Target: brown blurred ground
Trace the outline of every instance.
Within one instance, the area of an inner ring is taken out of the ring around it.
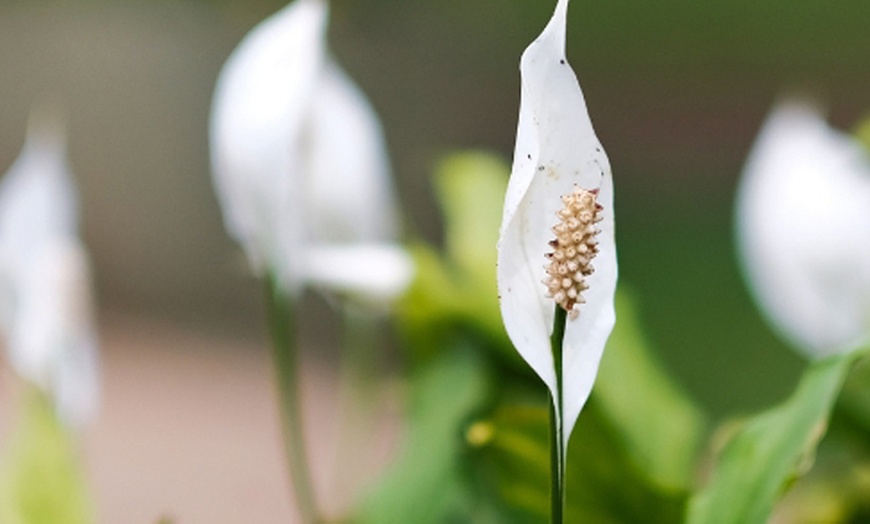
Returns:
[[[102,322],[103,403],[98,422],[85,433],[83,453],[101,524],[155,523],[165,515],[178,524],[296,523],[284,461],[273,391],[271,363],[264,341],[214,336],[167,322],[131,316],[109,315]],[[303,364],[303,391],[306,400],[307,436],[322,506],[333,516],[348,505],[354,487],[360,481],[372,478],[372,466],[383,462],[395,440],[385,435],[395,434],[389,404],[367,427],[380,435],[337,441],[335,422],[338,396],[335,373],[326,362],[310,357]],[[0,433],[9,426],[14,397],[7,369],[0,384]],[[345,446],[340,459],[348,462],[338,467],[337,445],[363,446],[356,460]]]
[[[153,522],[163,515],[172,516],[179,523],[292,522],[287,478],[284,472],[278,421],[273,401],[271,373],[267,351],[251,342],[216,338],[169,324],[128,317],[113,317],[103,324],[104,403],[100,420],[88,438],[87,460],[103,524]],[[312,364],[308,376],[317,377],[306,385],[318,386],[323,370]]]

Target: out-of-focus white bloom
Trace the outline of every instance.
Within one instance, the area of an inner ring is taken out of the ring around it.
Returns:
[[[81,244],[73,237],[58,237],[47,242],[22,283],[14,328],[10,338],[11,360],[21,374],[53,394],[57,410],[66,423],[79,427],[94,417],[99,398],[98,383],[97,341],[92,319],[91,284],[88,258]]]
[[[20,156],[0,182],[0,272],[3,294],[2,320],[7,340],[7,352],[10,363],[21,376],[50,394],[61,417],[70,425],[80,427],[95,415],[99,397],[97,344],[92,315],[89,262],[77,235],[77,202],[71,174],[66,162],[64,142],[60,124],[46,115],[36,113],[32,119],[24,148]]]
[[[379,121],[364,96],[329,56],[325,40],[327,9],[326,0],[296,0],[249,32],[228,60],[219,77],[214,95],[210,135],[214,181],[229,232],[243,246],[256,273],[273,272],[286,292],[296,294],[309,280],[306,269],[316,268],[316,280],[328,288],[332,283],[322,278],[329,272],[319,270],[306,250],[308,245],[391,242],[397,234],[397,215],[390,179],[389,164]],[[347,261],[346,269],[367,271],[362,262]],[[334,273],[341,285],[355,278]]]
[[[563,345],[561,412],[563,443],[566,447],[575,422],[591,391],[605,344],[615,322],[614,301],[617,271],[614,231],[613,192],[609,162],[594,132],[577,78],[565,58],[567,0],[559,0],[552,18],[542,33],[525,51],[521,60],[521,104],[512,172],[507,190],[498,253],[498,283],[502,315],[507,331],[517,350],[547,385],[554,398],[558,398],[556,372],[550,343],[556,303],[562,303],[569,310]],[[554,287],[554,272],[567,284],[561,289]],[[594,265],[595,273],[588,274],[589,264]]]
[[[805,101],[788,99],[775,107],[760,132],[745,167],[737,196],[737,237],[744,270],[752,291],[762,310],[782,336],[812,359],[849,351],[868,339],[870,332],[870,157],[856,140],[829,127],[816,107]]]
[[[0,319],[4,330],[8,330],[16,293],[9,287],[24,279],[43,246],[43,239],[76,235],[77,228],[77,201],[71,175],[67,165],[64,139],[59,122],[37,112],[32,116],[24,146],[21,153],[0,182],[0,267],[2,271],[2,282],[5,289],[0,298]]]
[[[379,244],[333,244],[320,246],[310,246],[306,249],[305,270],[308,280],[312,285],[327,287],[333,291],[356,298],[373,305],[389,303],[391,299],[399,295],[408,287],[414,275],[414,266],[412,258],[408,252],[397,245]],[[348,264],[357,264],[349,268]]]

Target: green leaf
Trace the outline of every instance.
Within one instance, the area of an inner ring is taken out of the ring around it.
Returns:
[[[449,326],[455,319],[455,312],[462,307],[458,304],[461,294],[454,282],[454,278],[435,250],[421,243],[410,245],[409,250],[414,259],[416,271],[414,281],[398,305],[397,310],[398,325],[406,342],[405,347],[413,350],[415,357],[424,358],[438,351],[450,336]]]
[[[496,275],[497,243],[504,195],[509,171],[507,164],[498,156],[480,152],[468,152],[449,156],[439,164],[435,178],[435,184],[445,223],[445,252],[443,256],[434,249],[421,243],[411,246],[416,268],[416,278],[397,310],[400,328],[418,356],[425,356],[450,343],[457,330],[472,330],[491,347],[502,361],[517,370],[529,370],[507,339],[499,310]]]
[[[548,521],[550,508],[550,469],[548,408],[546,403],[508,403],[499,407],[487,417],[470,425],[466,433],[469,446],[469,472],[473,482],[485,497],[492,500],[493,505],[504,508],[505,513],[511,515],[509,523],[542,523]]]
[[[0,463],[0,522],[7,524],[86,524],[94,521],[92,507],[78,459],[72,435],[58,421],[53,407],[46,397],[35,390],[30,390],[24,397],[24,410]]]
[[[621,288],[616,299],[617,323],[607,345],[593,392],[593,398],[621,440],[632,460],[650,479],[669,489],[686,490],[690,487],[696,459],[706,424],[702,413],[694,403],[670,378],[647,348],[639,329],[634,306],[628,294]]]
[[[565,522],[592,522],[599,524],[641,522],[677,522],[685,500],[684,494],[667,491],[652,483],[630,460],[611,427],[591,402],[581,415],[569,446],[566,474],[566,492]],[[494,499],[492,506],[505,508],[503,515],[511,515],[503,522],[538,524],[548,523],[550,507],[548,415],[547,403],[503,404],[488,417],[473,424],[468,433],[480,435],[470,441],[477,447],[470,455],[476,482],[485,496]]]
[[[805,372],[795,392],[782,404],[747,420],[727,443],[718,458],[709,484],[692,499],[687,516],[688,524],[750,524],[766,522],[777,500],[790,480],[807,468],[817,445],[825,431],[830,413],[846,374],[855,358],[852,354],[836,356],[812,363]]]
[[[457,307],[455,314],[468,319],[496,339],[506,339],[499,309],[496,273],[497,252],[496,248],[509,169],[500,157],[480,152],[468,152],[447,157],[438,168],[435,181],[445,221],[445,241],[448,267],[452,268],[458,294],[454,303]]]
[[[436,187],[445,219],[445,239],[448,256],[462,272],[472,278],[486,280],[477,284],[490,286],[494,292],[496,288],[494,268],[497,258],[496,249],[509,170],[507,164],[498,156],[480,152],[470,152],[450,156],[440,163],[436,176]]]
[[[391,522],[423,524],[440,524],[453,521],[465,522],[457,516],[467,514],[467,493],[461,477],[462,428],[472,412],[479,409],[487,394],[487,382],[481,362],[468,347],[459,347],[430,361],[415,379],[408,433],[403,450],[395,464],[364,502],[358,522],[376,524]]]
[[[870,436],[870,386],[870,359],[862,359],[856,363],[843,385],[841,393],[837,403],[840,414],[858,429]],[[870,446],[870,442],[866,443]]]
[[[577,424],[568,450],[566,522],[627,523],[668,523],[677,522],[684,509],[688,492],[666,488],[655,482],[635,463],[634,458],[620,438],[619,430],[613,427],[595,399],[588,403]]]
[[[854,130],[854,134],[856,139],[866,147],[864,148],[870,149],[870,117],[865,117],[858,125]]]

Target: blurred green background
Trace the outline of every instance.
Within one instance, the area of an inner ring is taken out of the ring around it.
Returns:
[[[617,194],[617,231],[622,283],[634,290],[650,341],[680,381],[716,414],[748,411],[768,404],[790,390],[803,364],[768,330],[751,302],[739,274],[732,242],[732,201],[735,183],[755,133],[777,95],[791,89],[808,90],[829,104],[833,123],[849,129],[870,109],[870,32],[870,3],[857,0],[822,2],[774,0],[695,1],[573,0],[570,12],[568,57],[580,77],[594,123],[613,165]],[[0,170],[17,156],[31,103],[48,95],[67,105],[71,160],[82,194],[83,233],[92,251],[102,308],[169,318],[211,330],[260,331],[260,286],[246,275],[241,254],[225,235],[210,183],[207,136],[208,114],[213,84],[222,63],[247,30],[286,3],[274,0],[0,1]],[[439,156],[455,149],[484,148],[511,157],[519,92],[518,56],[548,21],[554,0],[441,0],[434,2],[399,0],[333,0],[329,43],[338,59],[364,89],[383,118],[410,233],[438,243],[441,230],[429,179]]]

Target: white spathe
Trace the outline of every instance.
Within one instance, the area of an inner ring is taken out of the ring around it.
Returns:
[[[296,0],[252,30],[231,55],[218,78],[213,101],[210,134],[214,181],[228,231],[243,247],[254,270],[259,274],[272,272],[288,294],[295,295],[307,284],[311,257],[306,251],[308,245],[391,242],[397,234],[397,213],[390,177],[390,169],[380,122],[365,97],[327,53],[325,38],[328,9],[325,0]]]
[[[70,171],[67,164],[65,143],[61,124],[49,115],[35,111],[31,118],[25,143],[20,154],[0,181],[0,259],[6,277],[17,281],[25,273],[42,248],[45,239],[61,236],[73,236],[77,235],[78,221],[77,198]]]
[[[312,102],[309,138],[312,145],[308,158],[310,176],[305,180],[308,235],[310,240],[320,243],[389,242],[398,236],[398,215],[394,198],[389,162],[381,128],[377,118],[363,94],[335,64],[330,62],[325,65],[318,91]]]
[[[99,390],[97,338],[92,317],[91,282],[88,258],[83,247],[75,237],[59,237],[47,240],[22,283],[13,330],[10,337],[11,361],[20,374],[52,394],[55,407],[63,422],[72,427],[80,428],[95,417],[99,401]]]
[[[867,341],[870,330],[870,155],[856,140],[829,127],[817,108],[806,100],[788,99],[776,105],[759,133],[746,164],[738,190],[736,212],[737,240],[745,276],[761,309],[781,335],[810,358],[821,358],[831,354],[846,352]]]
[[[402,247],[392,244],[357,244],[331,244],[319,246],[310,246],[306,251],[306,263],[305,270],[309,283],[315,286],[327,287],[332,291],[360,301],[368,305],[387,305],[410,285],[415,273],[414,263],[410,254]],[[353,263],[356,267],[347,267]]]
[[[61,418],[71,426],[82,427],[94,417],[99,401],[98,354],[96,333],[92,317],[90,268],[86,252],[78,238],[77,199],[71,173],[66,161],[64,138],[60,123],[48,114],[34,112],[22,153],[0,182],[0,269],[3,299],[1,312],[9,361],[18,374],[50,395]]]
[[[577,78],[565,59],[565,40],[568,0],[559,0],[552,18],[542,33],[525,51],[521,60],[521,102],[513,166],[506,197],[498,251],[498,283],[502,315],[507,332],[518,351],[546,384],[555,397],[557,389],[555,370],[550,341],[553,326],[555,302],[546,296],[545,253],[551,251],[547,243],[555,237],[550,228],[557,223],[556,212],[563,207],[561,196],[571,193],[575,185],[588,190],[597,189],[603,220],[598,225],[599,254],[591,261],[596,271],[585,280],[590,288],[583,292],[586,303],[581,305],[578,319],[568,321],[563,342],[562,399],[561,423],[565,449],[576,420],[591,391],[606,341],[615,323],[614,298],[617,276],[614,230],[613,189],[609,162],[594,132]]]

